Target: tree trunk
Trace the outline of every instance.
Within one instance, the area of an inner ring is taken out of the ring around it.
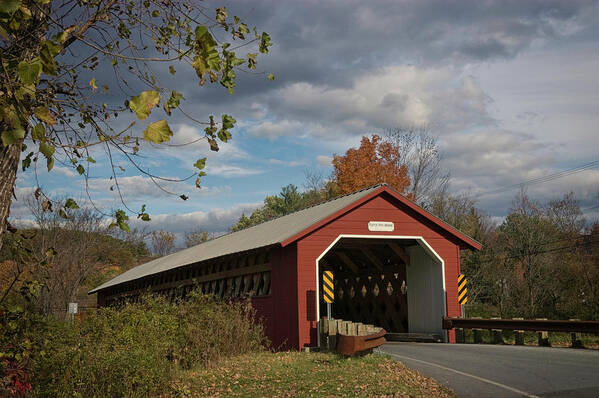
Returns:
[[[10,208],[14,191],[15,182],[21,153],[21,142],[4,147],[0,146],[0,250],[2,247],[2,235],[6,230],[8,217],[10,212]]]

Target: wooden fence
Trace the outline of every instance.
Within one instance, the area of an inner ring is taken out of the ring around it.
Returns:
[[[493,343],[498,344],[503,344],[503,331],[508,330],[513,331],[516,345],[524,345],[524,331],[530,331],[537,332],[538,345],[543,346],[549,346],[548,332],[561,332],[570,333],[572,347],[582,347],[582,343],[578,338],[577,333],[586,333],[599,335],[599,321],[563,320],[533,319],[524,319],[520,318],[510,319],[490,318],[492,319],[474,318],[455,318],[443,317],[443,329],[456,329],[456,343],[465,343],[465,330],[470,328],[473,332],[474,343],[482,343],[482,330],[490,330]]]

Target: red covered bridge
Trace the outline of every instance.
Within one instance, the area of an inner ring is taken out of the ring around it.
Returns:
[[[265,325],[267,334],[276,348],[297,348],[318,345],[318,319],[327,312],[320,289],[323,270],[333,270],[335,282],[335,300],[332,317],[381,326],[390,332],[435,334],[450,342],[455,342],[454,333],[442,330],[442,316],[461,316],[457,296],[457,278],[460,271],[460,249],[480,250],[480,244],[427,212],[383,183],[246,229],[229,234],[138,266],[94,289],[90,293],[98,293],[99,306],[133,298],[148,289],[173,297],[186,294],[195,287],[221,298],[237,298],[250,297]]]

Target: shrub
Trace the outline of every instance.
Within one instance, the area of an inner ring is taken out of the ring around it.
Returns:
[[[166,392],[178,369],[209,365],[221,359],[260,349],[266,341],[261,325],[253,323],[255,312],[247,302],[236,302],[228,303],[195,293],[187,300],[175,304],[161,297],[148,295],[141,298],[139,302],[127,304],[119,308],[103,308],[80,323],[70,323],[48,317],[39,317],[35,326],[30,326],[23,336],[38,348],[31,358],[31,382],[34,394],[41,397],[146,397]]]
[[[192,292],[188,299],[178,305],[179,313],[178,319],[182,322],[180,338],[178,346],[180,351],[175,354],[182,367],[189,368],[199,364],[207,366],[223,357],[235,356],[258,350],[268,344],[261,324],[254,322],[256,313],[250,303],[245,301],[236,301],[225,303],[210,296],[202,295],[196,292]]]

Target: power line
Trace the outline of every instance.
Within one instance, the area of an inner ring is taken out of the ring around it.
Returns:
[[[595,244],[599,244],[599,239],[591,241],[578,243],[571,245],[550,249],[531,252],[523,254],[510,256],[503,258],[503,260],[516,259],[522,258],[528,256],[535,256],[537,255],[566,250],[582,247],[594,246]],[[477,261],[478,264],[488,263],[497,261],[495,259],[491,259],[483,261]],[[543,246],[553,242],[551,242],[544,244],[540,244]],[[554,243],[559,241],[555,241]]]
[[[494,189],[474,195],[474,198],[478,198],[492,194],[501,192],[515,188],[521,188],[526,186],[538,184],[548,182],[556,179],[561,178],[597,167],[599,166],[599,159],[591,162],[569,169],[558,172],[535,178],[518,183],[509,185]]]

